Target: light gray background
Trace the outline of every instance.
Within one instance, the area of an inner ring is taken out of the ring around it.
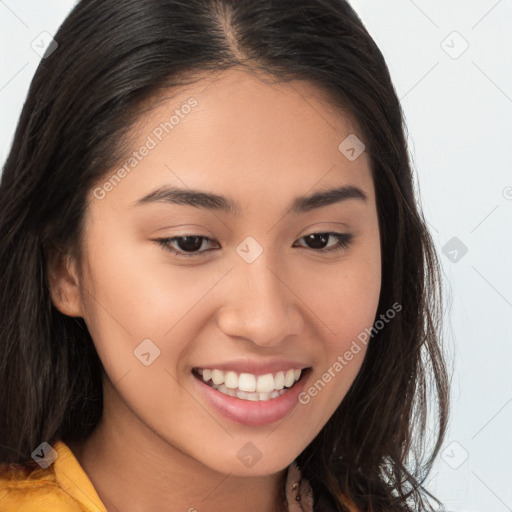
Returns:
[[[452,511],[512,512],[512,335],[512,0],[415,0],[351,0],[353,5],[384,54],[403,106],[409,131],[409,141],[421,202],[443,265],[447,308],[445,333],[446,349],[453,372],[453,404],[450,428],[444,448],[429,478],[427,487]],[[30,46],[40,41],[41,32],[54,33],[76,2],[70,1],[0,0],[0,164],[4,162],[29,85],[40,58]]]

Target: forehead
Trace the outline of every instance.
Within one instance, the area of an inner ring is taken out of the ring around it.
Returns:
[[[364,152],[354,161],[349,160],[339,148],[347,137],[364,138],[352,118],[330,102],[325,92],[304,81],[278,82],[267,76],[255,76],[243,70],[231,69],[202,76],[187,85],[171,89],[151,98],[131,132],[131,147],[133,151],[149,147],[142,158],[138,157],[121,187],[116,187],[116,192],[122,189],[135,201],[157,186],[166,185],[204,189],[225,194],[227,188],[231,197],[253,196],[262,200],[278,199],[282,202],[316,188],[346,185],[355,185],[364,189],[370,200],[374,199],[369,156]]]
[[[141,115],[132,132],[132,137],[136,137],[138,132],[146,132],[163,121],[169,120],[175,112],[180,118],[174,120],[173,134],[181,130],[174,130],[186,117],[193,122],[198,119],[202,133],[209,127],[218,135],[223,137],[230,136],[233,142],[242,142],[242,136],[262,142],[268,142],[275,139],[276,132],[279,132],[279,141],[288,140],[302,141],[304,137],[314,143],[317,133],[323,135],[328,131],[337,138],[344,133],[362,134],[357,122],[347,109],[342,108],[339,100],[325,90],[303,80],[282,81],[275,77],[258,72],[253,73],[236,67],[227,70],[191,75],[190,82],[185,85],[165,90],[147,99]],[[189,114],[187,104],[193,101],[198,104]],[[297,118],[301,118],[301,122],[297,124]]]

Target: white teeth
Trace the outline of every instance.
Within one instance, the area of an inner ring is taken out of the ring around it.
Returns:
[[[224,382],[225,376],[224,372],[216,369],[214,370],[213,370],[211,378],[212,378],[214,384],[221,384]]]
[[[265,374],[257,378],[257,383],[256,390],[261,393],[269,393],[275,389],[275,383],[274,378],[272,374]]]
[[[228,388],[234,389],[239,387],[239,380],[238,376],[235,372],[231,371],[229,371],[226,373],[224,385]]]
[[[286,387],[290,387],[294,384],[295,378],[294,370],[292,369],[287,371],[285,376],[284,383]]]
[[[228,395],[232,397],[236,397],[240,399],[252,401],[266,401],[279,396],[288,390],[284,390],[279,391],[275,390],[270,393],[254,392],[250,393],[238,390],[231,389],[227,388],[224,384],[218,385],[213,384],[212,387],[218,391],[224,394]]]
[[[253,392],[256,391],[256,378],[253,374],[245,373],[241,373],[239,377],[238,388],[243,391],[249,392]]]
[[[236,393],[234,389],[230,389],[228,388],[223,384],[216,389],[219,391],[223,393],[233,397],[236,396]]]
[[[238,374],[233,371],[223,371],[216,369],[198,369],[197,372],[201,376],[203,381],[219,391],[225,394],[248,400],[261,400],[265,401],[277,397],[287,390],[283,388],[290,388],[300,379],[302,369],[291,369],[287,371],[280,371],[274,374],[270,373],[258,376],[248,373],[244,373]]]

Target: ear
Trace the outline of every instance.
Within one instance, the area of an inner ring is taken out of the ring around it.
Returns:
[[[60,312],[68,316],[75,317],[83,317],[83,305],[81,297],[81,289],[78,268],[78,263],[75,257],[61,249],[53,249],[49,254],[47,266],[47,272],[50,295],[53,303]]]

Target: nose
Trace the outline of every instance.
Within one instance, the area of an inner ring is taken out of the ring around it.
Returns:
[[[224,304],[218,313],[217,318],[218,327],[226,336],[244,338],[258,345],[271,347],[280,344],[285,338],[300,334],[303,327],[303,320],[300,310],[300,301],[294,290],[294,283],[290,281],[289,274],[285,274],[282,269],[283,265],[276,265],[271,262],[264,251],[255,261],[249,264],[244,261],[239,261],[231,274]]]

